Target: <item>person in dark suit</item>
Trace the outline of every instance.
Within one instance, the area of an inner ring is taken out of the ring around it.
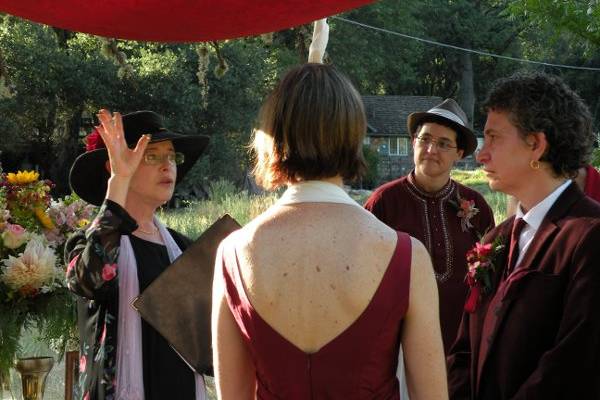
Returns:
[[[600,279],[600,205],[583,194],[571,179],[587,161],[594,140],[590,112],[582,100],[557,77],[538,73],[514,75],[496,82],[484,104],[487,115],[483,146],[476,159],[482,163],[491,188],[515,196],[519,202],[516,214],[485,235],[484,244],[469,254],[469,272],[467,278],[470,291],[458,336],[448,356],[450,399],[545,399],[600,399]]]

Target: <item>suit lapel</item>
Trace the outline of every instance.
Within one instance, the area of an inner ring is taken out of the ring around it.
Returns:
[[[485,312],[493,309],[494,304],[495,293],[489,293],[484,296],[477,312],[470,317],[473,321],[470,331],[472,347],[471,349],[472,353],[471,365],[475,365],[478,367],[471,370],[472,393],[476,393],[476,385],[479,381],[480,367],[479,359],[481,351],[487,352],[487,342],[485,339],[485,324],[486,316],[491,312]],[[501,283],[508,256],[508,245],[509,237],[514,217],[512,217],[488,233],[484,239],[484,243],[491,243],[498,237],[503,237],[505,242],[504,250],[500,253],[495,261],[495,269],[493,280],[493,287],[497,289]],[[486,348],[483,347],[486,342]]]
[[[559,197],[549,211],[540,226],[516,271],[506,279],[501,279],[494,295],[493,295],[482,319],[481,334],[475,343],[479,343],[479,352],[476,357],[477,362],[476,375],[476,393],[478,392],[483,368],[494,344],[500,326],[509,313],[512,302],[517,298],[527,280],[525,278],[533,272],[541,270],[544,266],[539,264],[541,259],[545,254],[546,250],[560,229],[555,222],[560,219],[583,194],[575,184],[571,184]],[[502,224],[503,230],[497,234],[509,234],[514,217]],[[507,257],[504,257],[502,273],[506,267]]]

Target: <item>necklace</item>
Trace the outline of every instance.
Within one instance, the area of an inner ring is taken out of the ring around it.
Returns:
[[[138,231],[145,234],[149,235],[153,235],[157,233],[158,232],[158,228],[154,225],[152,225],[153,229],[154,230],[148,231],[143,229],[139,226],[138,225],[137,231]]]

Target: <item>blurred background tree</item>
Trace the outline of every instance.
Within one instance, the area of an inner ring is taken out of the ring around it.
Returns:
[[[151,109],[165,116],[169,127],[183,132],[207,134],[212,137],[208,153],[187,177],[183,187],[189,190],[223,178],[241,185],[249,168],[250,160],[247,146],[261,102],[283,71],[305,60],[312,29],[307,25],[256,37],[202,44],[166,44],[111,40],[35,24],[7,15],[0,15],[0,146],[4,171],[33,167],[56,183],[55,194],[60,196],[69,192],[67,181],[69,167],[76,156],[83,151],[83,137],[93,129],[96,111],[102,107],[125,113],[141,109]],[[501,55],[569,65],[600,66],[600,6],[597,1],[568,2],[556,0],[385,0],[345,13],[341,17],[394,32]],[[422,95],[458,98],[479,131],[486,120],[479,106],[493,80],[520,70],[540,70],[558,74],[585,99],[593,112],[595,132],[600,124],[600,72],[581,71],[522,63],[428,44],[332,18],[326,61],[334,64],[348,75],[363,95]]]

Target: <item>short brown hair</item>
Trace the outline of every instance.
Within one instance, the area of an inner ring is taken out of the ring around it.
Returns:
[[[348,79],[331,65],[315,64],[305,64],[289,71],[274,89],[263,105],[259,114],[258,128],[255,130],[253,144],[256,155],[254,174],[259,184],[266,188],[271,189],[284,185],[288,182],[327,178],[339,175],[348,180],[352,180],[362,175],[367,170],[362,151],[362,144],[366,129],[366,119],[361,97]]]

